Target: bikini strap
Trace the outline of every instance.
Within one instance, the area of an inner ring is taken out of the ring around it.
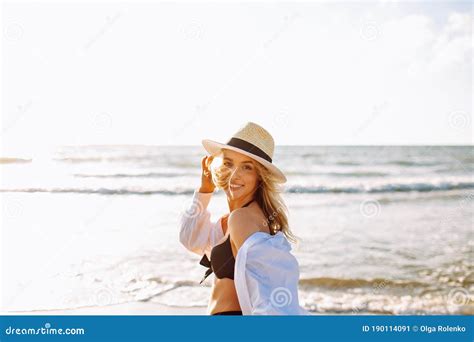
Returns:
[[[242,208],[245,207],[249,206],[254,200],[253,199],[247,203],[246,204],[242,206]]]

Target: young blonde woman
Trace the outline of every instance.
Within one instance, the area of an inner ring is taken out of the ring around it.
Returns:
[[[225,144],[203,139],[203,146],[210,155],[202,158],[202,169],[201,186],[193,195],[192,206],[181,216],[180,241],[187,249],[201,256],[200,264],[208,269],[200,283],[212,273],[215,275],[207,312],[212,315],[292,315],[309,314],[299,305],[298,294],[299,267],[296,260],[290,252],[291,248],[288,239],[294,243],[295,239],[289,228],[285,205],[279,193],[279,184],[286,182],[286,177],[272,162],[274,143],[272,136],[263,128],[255,123],[250,122],[245,125]],[[216,222],[212,222],[207,207],[216,188],[223,189],[226,195],[229,212]]]

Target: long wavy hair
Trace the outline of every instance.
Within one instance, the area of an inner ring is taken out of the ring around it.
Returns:
[[[274,175],[263,165],[256,161],[252,160],[252,162],[256,168],[258,178],[257,187],[254,194],[254,200],[258,203],[266,218],[264,225],[269,226],[271,235],[275,235],[280,230],[291,243],[296,243],[298,239],[292,232],[289,227],[288,218],[288,210],[281,196],[282,191],[281,186],[276,180]],[[230,169],[222,163],[224,151],[222,149],[220,154],[216,155],[214,160],[217,161],[211,166],[212,179],[217,188],[224,190],[228,189],[229,184],[232,173]]]

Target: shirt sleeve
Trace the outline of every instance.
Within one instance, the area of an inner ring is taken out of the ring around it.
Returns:
[[[265,233],[258,232],[251,235],[239,249],[236,260],[235,273],[235,283],[240,305],[244,315],[309,315],[310,313],[299,305],[298,291],[299,267],[297,260],[290,252],[291,247],[282,233],[277,233],[278,236],[271,236]]]
[[[222,230],[217,222],[211,222],[211,215],[207,208],[213,193],[202,193],[196,190],[193,195],[191,203],[181,215],[180,220],[180,229],[179,238],[182,245],[190,251],[199,255],[203,255],[207,251],[214,245],[216,241],[220,240],[223,236]]]

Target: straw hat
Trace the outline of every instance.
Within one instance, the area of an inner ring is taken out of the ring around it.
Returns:
[[[272,162],[274,150],[274,141],[270,133],[260,126],[252,122],[248,122],[243,126],[233,135],[229,141],[225,144],[206,139],[202,141],[203,146],[210,155],[215,156],[223,149],[228,149],[245,155],[257,161],[267,168],[271,173],[275,175],[278,182],[281,183],[286,183],[286,177]]]

